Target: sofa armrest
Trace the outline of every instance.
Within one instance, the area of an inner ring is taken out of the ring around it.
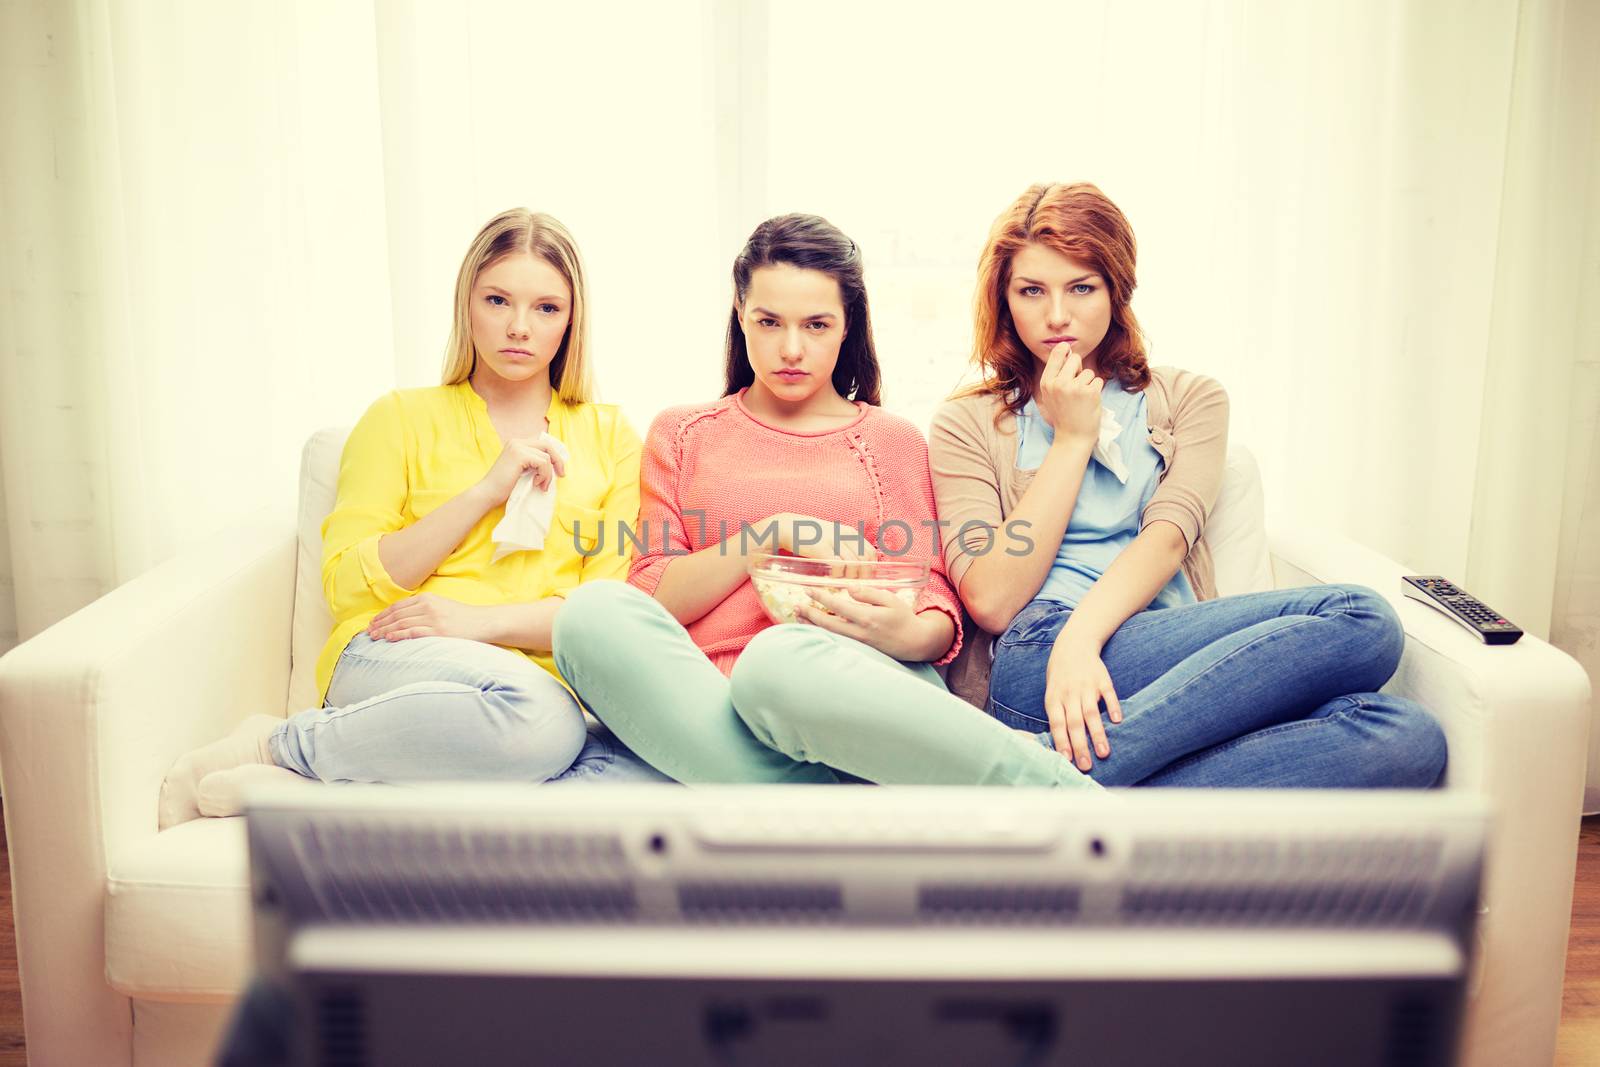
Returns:
[[[1438,717],[1450,745],[1446,787],[1471,790],[1486,797],[1492,810],[1484,891],[1482,983],[1470,1010],[1464,1062],[1471,1064],[1549,1064],[1553,1058],[1559,1018],[1589,729],[1589,680],[1575,659],[1527,633],[1513,646],[1488,646],[1436,611],[1403,596],[1401,575],[1415,572],[1347,538],[1319,530],[1284,527],[1269,536],[1275,582],[1279,588],[1316,583],[1358,583],[1375,589],[1395,606],[1407,634],[1401,664],[1385,690],[1417,700]]]
[[[30,1055],[42,1063],[110,1063],[127,1053],[128,1008],[105,983],[103,908],[108,859],[116,850],[157,832],[157,798],[164,773],[181,753],[220,736],[246,714],[285,712],[296,548],[291,522],[262,518],[213,538],[123,585],[0,657],[0,768]]]

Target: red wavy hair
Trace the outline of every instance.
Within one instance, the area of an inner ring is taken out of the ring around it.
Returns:
[[[1105,281],[1112,309],[1112,321],[1094,359],[1103,378],[1115,375],[1126,390],[1142,391],[1151,381],[1144,337],[1129,303],[1136,285],[1136,239],[1124,214],[1093,184],[1081,182],[1072,184],[1042,183],[1033,185],[996,219],[979,262],[973,359],[983,378],[962,395],[992,395],[1001,398],[1013,413],[1019,413],[1032,397],[1038,369],[1038,359],[1023,345],[1011,318],[1006,297],[1014,255],[1027,244],[1036,243],[1095,270]]]

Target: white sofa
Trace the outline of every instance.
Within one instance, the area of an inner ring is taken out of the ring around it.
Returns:
[[[0,762],[30,1063],[40,1067],[171,1067],[208,1062],[231,1003],[252,970],[244,820],[200,820],[157,833],[157,792],[164,773],[177,755],[222,735],[248,713],[296,711],[315,699],[309,670],[329,625],[318,582],[318,527],[330,504],[343,432],[326,430],[309,441],[303,460],[299,530],[268,518],[223,535],[116,590],[0,659]],[[1338,536],[1315,530],[1274,530],[1266,537],[1255,462],[1241,450],[1232,455],[1222,497],[1208,529],[1223,593],[1333,581],[1370,584],[1396,604],[1408,633],[1405,655],[1390,689],[1420,699],[1442,719],[1451,745],[1447,787],[1485,794],[1494,809],[1479,969],[1469,1017],[1466,1062],[1483,1067],[1550,1064],[1560,1007],[1588,727],[1588,681],[1575,661],[1532,636],[1509,648],[1490,648],[1400,594],[1400,565]]]

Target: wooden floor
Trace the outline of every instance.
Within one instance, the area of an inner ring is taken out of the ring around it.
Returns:
[[[1587,1067],[1600,1063],[1600,815],[1582,820],[1571,926],[1570,930],[1561,1026],[1559,1030],[1556,1063],[1560,1067]]]
[[[3,822],[0,822],[0,1067],[25,1067],[27,1060],[25,1048],[22,1007],[12,909],[9,851],[4,832]]]
[[[1583,820],[1581,833],[1569,946],[1562,1018],[1555,1067],[1590,1067],[1600,1063],[1600,815]],[[0,1067],[25,1067],[26,1061],[20,989],[12,915],[9,856],[3,829],[0,824]]]

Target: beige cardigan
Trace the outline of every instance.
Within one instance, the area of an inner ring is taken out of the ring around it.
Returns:
[[[1016,418],[993,396],[967,396],[948,401],[936,412],[930,431],[930,461],[939,519],[947,534],[942,548],[950,582],[957,588],[974,559],[991,543],[996,551],[1005,543],[999,534],[1037,471],[1016,469]],[[1210,549],[1202,534],[1219,492],[1226,458],[1229,404],[1225,390],[1212,378],[1170,367],[1153,367],[1151,384],[1146,388],[1149,441],[1163,459],[1159,486],[1142,515],[1141,529],[1157,519],[1169,520],[1181,530],[1190,549],[1181,565],[1196,595],[1202,601],[1216,596]],[[964,646],[946,674],[950,690],[978,707],[986,706],[994,637],[964,617]]]

